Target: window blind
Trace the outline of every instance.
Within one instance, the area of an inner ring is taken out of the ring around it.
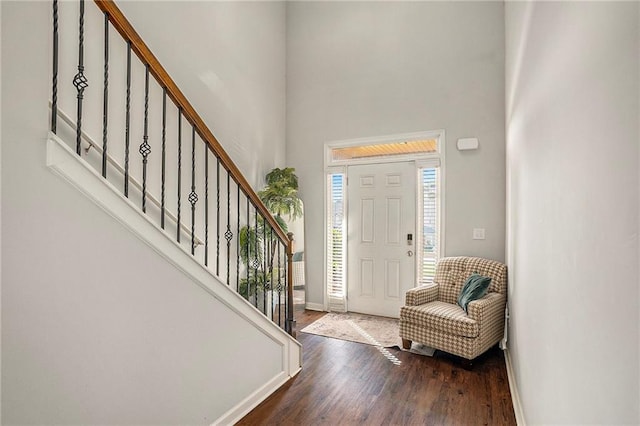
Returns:
[[[439,224],[439,214],[438,209],[440,204],[439,199],[440,195],[439,186],[439,168],[423,168],[421,171],[421,203],[422,207],[421,216],[422,231],[419,269],[419,283],[422,285],[433,282],[436,264],[438,257],[440,241]]]
[[[329,302],[329,310],[342,312],[346,311],[345,294],[345,228],[344,195],[345,175],[341,173],[328,175],[328,189],[329,199],[327,205],[327,287]]]

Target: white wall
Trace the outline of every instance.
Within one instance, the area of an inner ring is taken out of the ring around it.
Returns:
[[[516,381],[528,424],[639,424],[639,294],[638,290],[639,182],[639,24],[638,3],[580,2],[509,3],[506,7],[507,141],[508,189],[508,256],[511,316],[508,347],[512,357]]]
[[[110,217],[45,167],[45,143],[48,127],[47,101],[50,95],[50,2],[2,2],[2,231],[2,423],[10,424],[198,424],[211,422],[282,370],[282,347],[251,326],[162,259]],[[246,84],[260,89],[260,102],[266,102],[267,94],[282,81],[281,64],[260,63],[263,80]],[[272,142],[270,134],[285,134],[281,124],[274,124],[261,106],[248,122],[269,122],[269,126],[248,126],[257,139]],[[250,13],[251,4],[240,7],[251,16],[229,11],[238,27],[255,24],[266,5],[254,5],[257,9]],[[243,121],[244,100],[231,89],[227,116],[234,123]],[[281,141],[260,156],[259,167],[272,168],[282,152]],[[284,8],[273,4],[274,27],[283,20]],[[275,33],[272,50],[281,56],[280,33]],[[273,109],[281,111],[282,101],[275,99]],[[222,54],[216,59],[224,63],[234,63]],[[240,85],[244,75],[236,75],[235,85]],[[157,5],[162,10],[170,5]]]
[[[284,2],[252,2],[222,1],[218,2],[156,1],[125,1],[117,4],[184,93],[253,187],[260,190],[264,185],[264,175],[276,166],[282,166],[285,158],[285,9]]]
[[[478,255],[504,261],[504,204],[505,194],[504,149],[504,25],[503,4],[498,2],[291,2],[287,4],[287,165],[296,168],[300,179],[301,195],[305,203],[306,252],[308,279],[307,302],[319,303],[323,302],[323,145],[329,141],[439,129],[446,129],[446,255]],[[461,153],[455,149],[456,140],[462,137],[479,137],[480,150]],[[487,239],[483,241],[472,240],[473,227],[485,227]]]

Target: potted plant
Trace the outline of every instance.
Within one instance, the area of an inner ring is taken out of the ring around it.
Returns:
[[[265,232],[265,221],[260,215],[255,226],[245,226],[241,228],[239,236],[240,250],[240,258],[248,273],[240,282],[239,293],[248,300],[259,306],[265,314],[270,315],[266,311],[271,302],[262,307],[264,300],[272,300],[272,292],[277,291],[271,281],[282,273],[280,265],[274,265],[276,249],[278,242],[277,237],[271,232]],[[288,228],[284,218],[294,219],[302,216],[302,202],[298,196],[298,179],[293,168],[274,168],[265,177],[267,186],[257,193],[283,231],[287,232]],[[264,254],[265,245],[271,245],[270,257],[265,264]]]

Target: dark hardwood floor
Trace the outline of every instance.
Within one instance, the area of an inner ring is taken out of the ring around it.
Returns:
[[[392,349],[388,351],[402,362],[397,366],[373,346],[297,332],[297,337],[303,346],[303,370],[241,420],[238,425],[476,425],[516,425],[502,350],[494,348],[474,362],[472,370],[465,370],[457,358],[437,351],[434,357],[426,357]],[[302,310],[296,313],[298,331],[325,313]]]

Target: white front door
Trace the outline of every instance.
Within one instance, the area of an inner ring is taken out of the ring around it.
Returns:
[[[407,290],[415,287],[415,257],[416,171],[414,163],[410,162],[349,166],[347,174],[348,214],[348,254],[347,304],[349,311],[397,318]]]

